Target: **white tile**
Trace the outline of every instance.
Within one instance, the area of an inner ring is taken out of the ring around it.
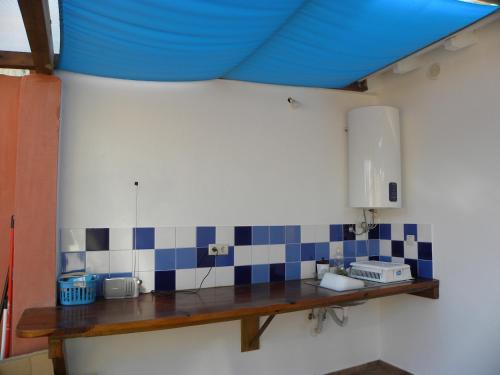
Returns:
[[[392,240],[403,241],[404,239],[404,225],[402,224],[391,224],[391,238]]]
[[[234,246],[234,227],[232,226],[222,226],[220,227],[216,227],[216,243],[219,244],[226,244],[230,246]]]
[[[175,232],[176,244],[176,248],[187,248],[196,247],[196,227],[176,227]]]
[[[269,256],[270,250],[269,245],[253,245],[252,248],[252,264],[269,264]]]
[[[330,242],[330,259],[335,259],[338,257],[343,258],[343,242],[337,241],[335,242]]]
[[[314,243],[316,238],[315,227],[314,225],[301,225],[300,230],[301,228],[301,242],[304,243]]]
[[[302,261],[301,264],[301,279],[310,278],[314,278],[315,276],[315,266],[316,262],[314,261]]]
[[[329,242],[330,240],[330,230],[329,225],[318,225],[316,226],[315,227],[315,242]]]
[[[204,288],[215,287],[216,271],[216,267],[207,267],[205,268],[196,268],[196,283],[195,287],[199,289],[200,285]],[[201,285],[202,280],[206,275],[206,279],[203,281],[203,285]]]
[[[155,289],[155,275],[154,271],[143,271],[137,273],[137,277],[142,281],[141,286],[141,290],[140,288],[141,293],[148,293]]]
[[[154,271],[155,265],[155,258],[154,251],[156,250],[150,249],[146,250],[134,250],[134,252],[136,259],[136,270],[139,271]]]
[[[234,249],[234,264],[235,266],[246,265],[251,265],[252,263],[252,246],[235,246]]]
[[[411,245],[410,245],[408,241],[405,241],[404,244],[404,257],[407,258],[414,259],[418,259],[418,249],[417,242],[414,241]]]
[[[417,229],[417,238],[418,242],[432,242],[432,225],[430,224],[418,224]]]
[[[367,256],[363,256],[361,257],[356,257],[356,261],[368,261],[369,259],[369,257]]]
[[[396,257],[392,257],[392,262],[395,263],[404,263],[404,258]]]
[[[155,230],[155,249],[172,249],[176,247],[176,229],[173,227],[156,227]]]
[[[110,265],[110,273],[115,273],[132,272],[132,250],[121,250],[117,251],[110,251],[109,257],[110,257],[109,263]]]
[[[86,250],[85,235],[85,229],[64,229],[64,228],[60,230],[60,246],[61,252],[84,251]]]
[[[227,266],[225,267],[216,267],[215,271],[215,278],[216,286],[229,286],[234,285],[234,267],[232,266]]]
[[[279,263],[285,263],[285,245],[277,244],[279,245],[270,245],[269,248],[269,262],[270,264]]]
[[[194,289],[196,284],[196,269],[179,269],[175,271],[176,283],[176,290]]]
[[[109,251],[86,251],[86,272],[90,273],[99,274],[109,274]]]
[[[367,240],[368,238],[368,233],[366,232],[361,234],[360,234],[355,236],[356,240]],[[361,226],[357,224],[355,228],[356,232],[362,231],[361,230]]]
[[[391,256],[392,254],[391,240],[380,240],[380,256]]]
[[[133,249],[133,232],[132,228],[110,228],[109,233],[109,242],[110,250],[128,250]]]

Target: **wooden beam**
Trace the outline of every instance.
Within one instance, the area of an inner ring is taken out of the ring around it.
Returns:
[[[67,373],[64,353],[64,349],[63,340],[50,338],[49,339],[48,357],[52,360],[54,371],[54,375],[66,375]]]
[[[340,89],[348,91],[364,92],[368,90],[368,87],[366,79],[360,81],[356,81]]]
[[[259,331],[260,320],[258,316],[254,316],[241,319],[241,352],[256,350],[260,349],[260,340],[258,339],[254,340],[254,338],[258,337]]]
[[[54,58],[50,18],[48,0],[18,0],[19,7],[22,15],[30,46],[35,69],[37,73],[48,74],[52,74],[54,66]]]
[[[31,53],[27,52],[0,51],[0,68],[17,69],[34,69],[34,65]]]

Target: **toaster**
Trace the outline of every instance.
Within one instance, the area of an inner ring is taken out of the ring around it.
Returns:
[[[104,279],[103,290],[104,298],[108,299],[131,298],[135,298],[139,296],[141,281],[136,277],[121,277],[119,278],[108,278]]]

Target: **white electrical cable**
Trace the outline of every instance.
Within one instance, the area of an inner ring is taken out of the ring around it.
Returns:
[[[137,181],[134,183],[135,187],[135,226],[133,230],[133,237],[134,241],[132,253],[132,276],[136,278],[137,258],[137,238],[138,232],[137,234],[138,222],[138,207],[139,189],[139,185]]]
[[[8,310],[7,309],[3,309],[2,316],[2,338],[1,343],[0,360],[3,360],[5,355],[6,335],[6,326],[7,322]]]

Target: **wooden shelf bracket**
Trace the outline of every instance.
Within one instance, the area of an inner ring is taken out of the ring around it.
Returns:
[[[260,349],[260,337],[264,332],[276,315],[274,314],[268,316],[263,325],[259,328],[260,322],[260,316],[245,318],[241,319],[241,352],[256,350]]]

